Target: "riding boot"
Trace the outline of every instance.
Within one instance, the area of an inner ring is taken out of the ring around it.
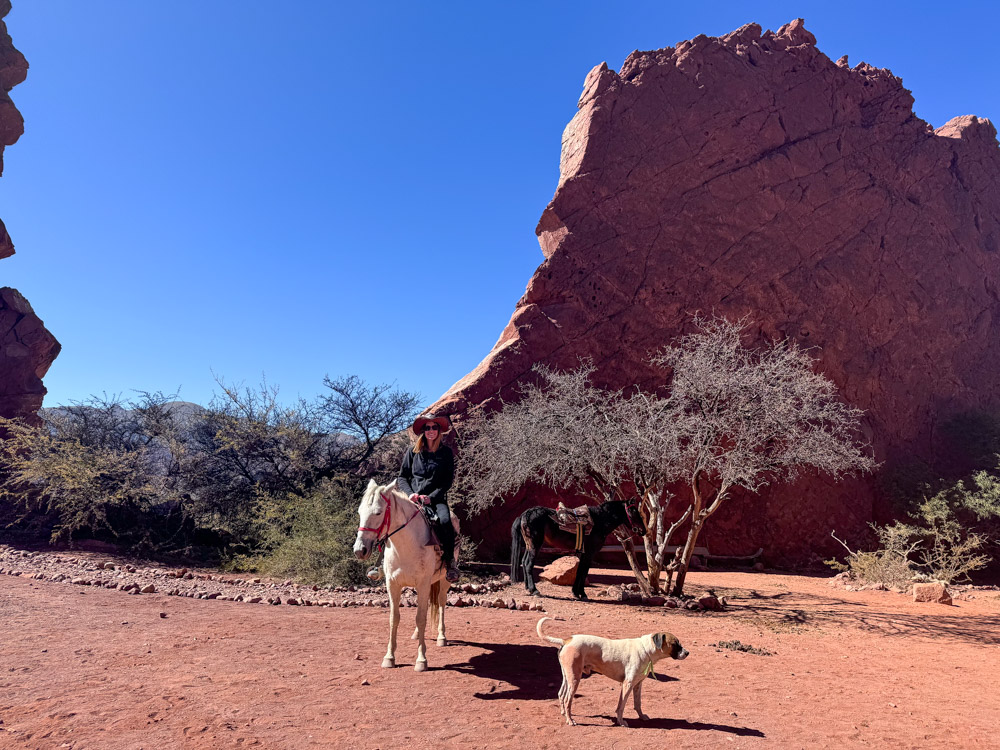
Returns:
[[[460,573],[454,561],[454,552],[456,537],[454,527],[450,523],[438,524],[434,528],[441,545],[442,553],[442,560],[446,568],[446,579],[452,583],[459,581]]]

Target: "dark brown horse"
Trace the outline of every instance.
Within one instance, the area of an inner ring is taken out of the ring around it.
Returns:
[[[511,565],[510,576],[512,583],[523,579],[527,589],[532,595],[541,596],[535,585],[532,574],[536,553],[545,545],[571,552],[575,551],[576,536],[560,529],[555,520],[555,509],[536,506],[526,510],[514,521],[511,531]],[[583,551],[579,552],[580,561],[572,591],[577,599],[584,600],[588,598],[584,589],[585,580],[591,566],[592,558],[603,546],[608,535],[619,526],[627,525],[633,534],[643,536],[646,531],[646,526],[634,499],[628,502],[611,500],[589,508],[593,524],[591,532],[584,539]]]

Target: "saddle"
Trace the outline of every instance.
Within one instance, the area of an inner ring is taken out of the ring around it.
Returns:
[[[577,552],[583,550],[584,536],[591,532],[593,524],[589,506],[583,505],[573,508],[567,508],[563,503],[559,501],[555,514],[556,524],[563,530],[576,536],[575,548]]]

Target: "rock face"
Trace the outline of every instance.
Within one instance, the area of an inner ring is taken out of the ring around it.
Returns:
[[[59,352],[61,346],[46,329],[25,298],[12,288],[2,287],[0,291],[0,417],[18,417],[37,423],[37,414],[46,391],[41,380]],[[23,132],[23,119],[11,100],[9,91],[26,78],[28,65],[23,55],[14,48],[3,19],[11,9],[10,0],[0,0],[0,175],[3,170],[3,152],[5,147],[14,144]],[[14,254],[14,247],[5,227],[0,220],[0,260]]]
[[[563,134],[559,187],[536,227],[544,259],[492,352],[434,405],[434,411],[454,413],[512,398],[535,362],[571,369],[583,356],[592,359],[601,385],[655,387],[663,381],[646,363],[649,353],[690,329],[691,313],[701,310],[736,318],[748,315],[760,340],[792,339],[816,350],[819,369],[834,380],[844,400],[866,411],[865,430],[885,467],[902,456],[932,457],[936,425],[959,410],[996,405],[1000,367],[1000,153],[993,124],[974,116],[957,117],[936,130],[913,114],[911,95],[890,71],[828,59],[799,19],[772,33],[752,24],[719,38],[701,36],[672,48],[631,54],[617,74],[602,63],[587,74],[578,110]],[[715,516],[701,537],[713,554],[749,554],[762,546],[768,560],[801,561],[836,550],[829,531],[856,536],[881,511],[878,476],[833,485],[825,477],[807,477],[792,486],[770,488],[758,496],[736,497]],[[477,521],[488,538],[528,501],[521,494]]]

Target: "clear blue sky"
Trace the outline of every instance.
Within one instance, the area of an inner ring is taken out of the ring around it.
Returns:
[[[31,66],[27,81],[11,92],[26,121],[26,134],[8,151],[0,184],[0,211],[18,254],[0,263],[0,283],[21,289],[64,348],[46,378],[50,406],[98,393],[179,389],[182,399],[206,403],[214,389],[213,371],[231,381],[257,382],[264,373],[289,398],[319,393],[323,375],[357,374],[372,382],[395,382],[431,402],[489,352],[541,258],[533,227],[557,185],[560,133],[573,114],[586,72],[602,60],[617,69],[631,50],[660,48],[702,33],[719,35],[752,21],[771,29],[802,15],[827,56],[891,68],[915,95],[917,113],[936,126],[961,113],[1000,119],[997,3],[865,2],[678,3],[670,2],[341,3],[325,0],[175,0],[16,0],[6,24]]]

